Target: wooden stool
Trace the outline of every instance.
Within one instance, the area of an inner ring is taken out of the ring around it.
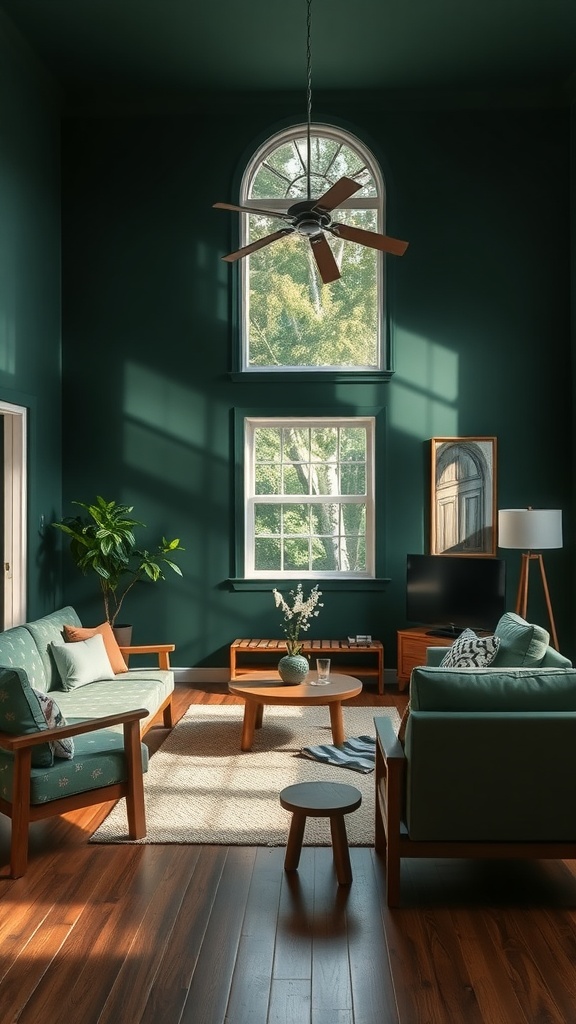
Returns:
[[[280,805],[293,813],[287,845],[284,865],[285,871],[295,871],[298,867],[307,816],[330,818],[330,823],[334,863],[339,885],[350,885],[352,876],[344,815],[357,809],[361,804],[362,796],[359,790],[350,785],[328,782],[309,782],[288,786],[280,792]]]

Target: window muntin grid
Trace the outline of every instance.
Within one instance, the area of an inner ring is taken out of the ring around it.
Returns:
[[[297,420],[249,418],[245,421],[245,464],[246,512],[245,563],[247,577],[276,577],[284,576],[315,577],[347,576],[353,578],[373,577],[374,573],[374,419],[370,417],[332,419],[312,418]]]

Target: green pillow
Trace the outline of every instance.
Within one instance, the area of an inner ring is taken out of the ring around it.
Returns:
[[[34,733],[48,728],[44,714],[37,697],[29,683],[26,671],[20,668],[0,668],[0,731],[15,735]],[[32,765],[39,768],[52,766],[54,762],[53,752],[48,743],[32,747]]]
[[[68,691],[97,681],[113,679],[114,675],[106,650],[102,634],[98,633],[86,640],[69,643],[63,643],[52,642],[50,646],[62,681],[63,690]]]
[[[550,635],[543,627],[529,623],[515,613],[509,612],[504,614],[498,623],[494,633],[500,640],[498,651],[492,664],[492,668],[505,667],[530,667],[540,665],[546,653],[549,643]]]

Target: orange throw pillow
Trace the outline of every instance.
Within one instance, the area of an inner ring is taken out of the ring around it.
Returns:
[[[90,638],[97,634],[102,634],[105,647],[110,663],[115,674],[127,672],[128,668],[125,662],[115,636],[109,622],[105,622],[96,627],[90,628],[71,626],[64,625],[63,629],[66,642],[76,642],[85,640]]]

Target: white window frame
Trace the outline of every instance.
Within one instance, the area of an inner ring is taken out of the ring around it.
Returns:
[[[383,175],[372,153],[361,141],[349,132],[329,124],[316,123],[311,125],[311,136],[318,135],[335,140],[355,150],[368,169],[376,185],[377,196],[352,197],[339,206],[339,210],[351,209],[376,210],[376,230],[385,234],[385,211],[386,193]],[[249,365],[250,257],[240,260],[240,367],[242,373],[261,374],[294,372],[320,374],[344,370],[339,364],[331,367],[297,366],[253,366]],[[272,135],[255,153],[247,165],[241,181],[239,202],[241,206],[285,211],[287,207],[286,199],[250,199],[249,195],[253,179],[261,165],[273,151],[305,134],[308,128],[304,123]],[[382,372],[388,369],[386,365],[387,348],[384,343],[385,297],[384,261],[382,252],[376,252],[377,324],[377,364],[367,372]],[[240,247],[247,245],[249,241],[249,213],[240,213]],[[366,367],[349,367],[345,369],[359,373],[366,372]]]
[[[309,416],[267,417],[249,416],[244,418],[244,576],[249,579],[310,579],[374,579],[376,546],[375,525],[375,453],[376,417],[359,415],[344,417],[317,417]],[[255,471],[254,444],[255,430],[260,427],[281,428],[305,428],[318,427],[363,427],[366,432],[366,494],[329,496],[332,502],[341,504],[362,502],[366,507],[366,572],[292,570],[256,570],[254,566],[255,536],[255,507],[266,503],[301,504],[304,497],[311,502],[326,502],[326,496],[279,495],[255,495]]]

